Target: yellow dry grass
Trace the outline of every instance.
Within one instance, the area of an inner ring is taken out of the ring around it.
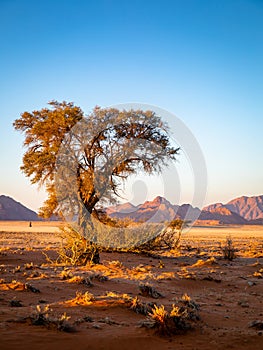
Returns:
[[[33,227],[29,227],[29,221],[0,221],[0,232],[25,232],[36,233],[43,232],[52,233],[59,232],[59,228],[62,224],[61,222],[51,221],[53,222],[33,221],[31,222],[32,226]]]

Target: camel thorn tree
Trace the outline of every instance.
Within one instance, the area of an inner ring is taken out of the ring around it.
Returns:
[[[95,107],[86,117],[83,111],[72,103],[51,101],[48,108],[22,113],[20,117],[14,121],[14,128],[25,134],[24,145],[26,150],[23,156],[23,163],[21,169],[33,184],[45,186],[48,196],[38,215],[48,219],[53,214],[65,216],[69,213],[72,217],[77,213],[80,226],[83,230],[85,238],[85,226],[92,216],[100,218],[100,206],[116,203],[120,195],[119,190],[122,183],[131,175],[142,171],[149,174],[158,173],[171,161],[175,159],[180,149],[172,146],[169,136],[169,128],[155,112],[139,110],[119,110],[115,108],[105,108]]]

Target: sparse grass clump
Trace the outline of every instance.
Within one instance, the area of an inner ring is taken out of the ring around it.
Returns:
[[[236,254],[237,250],[234,246],[233,243],[231,236],[228,236],[226,239],[225,245],[222,247],[220,243],[220,248],[223,254],[224,259],[231,261],[235,258],[236,258]]]
[[[194,301],[185,293],[179,301],[179,304],[181,304],[187,309],[188,317],[191,320],[198,320],[200,319],[199,312],[200,306]]]
[[[37,304],[35,312],[24,320],[29,320],[32,325],[40,326],[44,326],[49,329],[53,329],[55,330],[67,332],[71,332],[75,331],[74,327],[69,324],[68,321],[71,318],[65,314],[67,313],[63,313],[61,316],[57,317],[52,317],[48,314],[53,310],[50,310],[48,305],[42,308],[39,304],[38,306]]]
[[[70,283],[83,284],[90,287],[93,285],[91,281],[90,277],[85,277],[77,275],[73,275],[73,273],[72,271],[68,269],[64,269],[60,274],[60,276],[62,279],[63,280],[67,280],[69,284]]]
[[[73,276],[73,274],[71,270],[65,268],[61,273],[60,275],[63,281],[64,280],[68,280],[72,278]]]
[[[112,262],[111,260],[108,264],[108,267],[115,268],[123,268],[123,263],[118,260],[113,260]]]
[[[163,297],[163,295],[157,291],[154,287],[147,283],[145,284],[140,284],[139,286],[140,294],[145,297],[149,297],[157,299]]]
[[[72,278],[68,279],[68,282],[71,283],[81,284],[85,285],[89,287],[93,286],[92,282],[91,281],[89,277],[85,278],[81,276],[73,276]]]
[[[152,303],[145,303],[141,301],[138,297],[139,296],[135,296],[131,301],[130,309],[137,313],[137,314],[148,315],[151,311],[154,306],[154,304]]]
[[[88,305],[92,304],[93,301],[95,301],[95,298],[93,294],[86,291],[85,293],[77,292],[76,293],[76,297],[71,301],[73,302],[77,305]]]
[[[155,329],[159,335],[170,336],[176,334],[184,332],[193,328],[193,322],[200,320],[199,313],[199,307],[190,297],[185,294],[177,303],[172,305],[171,311],[169,312],[165,309],[164,305],[159,306],[155,305],[153,306],[152,311],[148,313],[147,320],[142,323],[142,326]]]
[[[25,263],[24,266],[25,270],[30,270],[34,268],[35,267],[33,263],[34,262],[29,262],[31,263]]]
[[[163,335],[167,335],[170,334],[170,325],[169,327],[170,319],[169,314],[165,309],[164,305],[159,306],[155,305],[154,306],[154,307],[150,313],[148,314],[147,321],[143,324],[150,328],[155,328],[158,332],[159,333]]]

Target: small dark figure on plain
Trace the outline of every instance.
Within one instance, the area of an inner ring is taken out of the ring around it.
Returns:
[[[29,227],[32,227],[32,222],[30,220],[29,225]]]

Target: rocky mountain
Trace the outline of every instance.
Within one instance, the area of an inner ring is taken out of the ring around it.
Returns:
[[[117,206],[112,206],[107,209],[107,211],[108,215],[109,215],[115,212],[127,213],[131,213],[135,211],[137,207],[132,204],[128,202],[125,202],[127,203],[116,205]]]
[[[176,205],[171,204],[169,201],[162,197],[158,196],[152,201],[147,201],[144,203],[137,206],[127,203],[108,208],[107,212],[109,216],[121,219],[129,218],[137,222],[142,221],[155,222],[170,221],[176,217],[186,220],[194,221],[198,219],[198,224],[206,223],[221,224],[257,224],[261,225],[263,222],[263,196],[247,197],[244,196],[230,201],[227,204],[219,203],[212,204],[204,208],[202,211],[198,208],[194,208],[190,204]]]
[[[20,203],[9,197],[1,194],[0,199],[0,220],[4,220],[9,221],[9,220],[18,221],[36,221],[41,220],[35,212],[29,209]]]
[[[258,195],[260,196],[254,196],[250,197],[244,196],[234,199],[225,204],[219,203],[213,204],[208,206],[203,209],[204,210],[212,212],[214,209],[219,208],[223,209],[224,208],[231,211],[232,213],[236,213],[237,214],[243,218],[249,221],[263,219],[263,195]]]
[[[152,201],[147,201],[144,203],[137,206],[132,205],[129,203],[127,203],[108,208],[107,210],[107,214],[115,218],[121,219],[128,218],[133,220],[137,222],[142,221],[159,222],[163,221],[170,220],[175,216],[178,206],[172,204],[163,197],[158,196]]]
[[[127,203],[108,208],[107,210],[107,214],[115,218],[121,219],[128,218],[134,221],[138,222],[142,221],[153,222],[159,222],[170,221],[177,217],[192,221],[195,221],[200,214],[200,209],[192,207],[190,204],[184,204],[180,206],[171,204],[169,201],[162,197],[158,196],[153,201],[147,201],[142,204],[135,206],[127,205]]]
[[[239,198],[232,200],[231,201],[227,203],[227,208],[228,208],[233,212],[237,213],[241,216],[248,220],[252,220],[263,219],[263,195],[259,196],[257,196],[249,197],[243,196]]]
[[[220,224],[248,224],[248,221],[244,218],[242,217],[238,214],[231,211],[223,206],[219,207],[215,206],[216,207],[212,207],[212,209],[208,210],[202,210],[202,211],[198,219],[200,221],[205,221],[212,222]]]
[[[110,217],[122,219],[128,218],[137,222],[143,221],[154,222],[159,222],[170,221],[177,217],[186,220],[195,221],[199,224],[244,224],[263,225],[263,195],[250,197],[243,196],[232,200],[225,204],[221,203],[216,203],[205,207],[202,211],[198,208],[195,208],[189,204],[178,205],[172,204],[165,198],[158,196],[154,200],[145,202],[137,206],[127,202],[122,204],[109,207],[105,210]],[[41,220],[35,212],[27,208],[22,204],[7,196],[0,195],[0,220],[35,221]],[[57,221],[57,218],[52,219]]]

